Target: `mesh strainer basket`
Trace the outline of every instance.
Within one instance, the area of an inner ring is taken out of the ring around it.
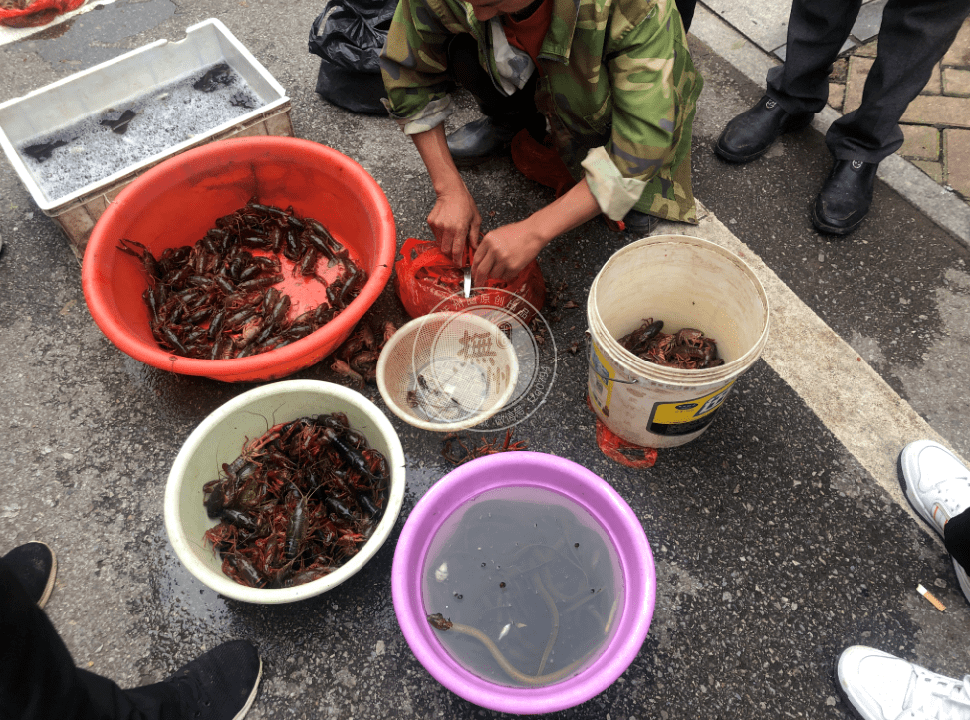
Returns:
[[[428,314],[411,321],[399,329],[384,346],[377,365],[376,379],[380,393],[391,411],[410,425],[431,431],[449,432],[473,427],[500,411],[510,398],[515,388],[519,370],[517,357],[509,337],[496,325],[484,318],[469,312]]]

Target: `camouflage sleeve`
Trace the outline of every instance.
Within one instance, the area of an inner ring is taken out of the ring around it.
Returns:
[[[614,219],[621,219],[638,201],[645,185],[660,173],[668,182],[671,168],[678,166],[685,151],[689,153],[691,121],[702,82],[690,58],[679,16],[674,9],[674,0],[656,0],[650,4],[638,0],[617,0],[612,14],[606,51],[613,90],[613,105],[610,139],[605,148],[592,150],[584,163],[591,188],[605,214]],[[684,138],[685,122],[688,134]]]
[[[646,185],[645,181],[634,178],[626,178],[621,174],[604,147],[598,147],[590,150],[582,164],[588,185],[599,206],[602,213],[613,220],[621,220],[640,198]]]
[[[447,73],[446,43],[452,35],[462,31],[462,23],[447,3],[442,0],[399,0],[386,41],[380,56],[380,64],[387,97],[384,102],[390,114],[408,135],[431,129],[445,120],[452,110],[450,94],[452,83]]]

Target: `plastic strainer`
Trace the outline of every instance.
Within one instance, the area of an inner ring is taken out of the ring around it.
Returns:
[[[500,411],[512,395],[518,378],[518,360],[510,338],[494,323],[470,312],[444,312],[426,315],[411,321],[398,330],[384,346],[377,365],[376,379],[380,393],[392,412],[410,425],[431,431],[449,432],[473,427]]]

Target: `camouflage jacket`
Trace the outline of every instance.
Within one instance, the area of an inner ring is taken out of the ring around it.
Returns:
[[[577,179],[584,173],[602,211],[616,221],[632,208],[663,218],[696,223],[696,210],[690,182],[690,148],[693,118],[703,82],[692,61],[674,0],[554,0],[553,18],[538,55],[543,72],[536,91],[536,105],[546,116],[561,156]],[[426,131],[444,121],[451,111],[450,90],[454,84],[447,71],[447,42],[453,34],[470,33],[478,40],[480,64],[488,69],[497,88],[510,93],[510,74],[532,72],[532,63],[497,62],[509,48],[501,32],[495,32],[497,18],[484,24],[477,20],[470,5],[459,0],[400,0],[380,59],[387,96],[386,106],[407,134]],[[512,86],[521,87],[525,79],[511,77]]]

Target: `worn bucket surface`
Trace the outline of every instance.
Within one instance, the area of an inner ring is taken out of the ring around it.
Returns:
[[[612,432],[630,443],[647,447],[669,447],[681,445],[699,436],[713,420],[735,382],[760,357],[768,338],[769,308],[765,290],[751,269],[736,255],[709,241],[687,236],[667,235],[642,239],[617,251],[597,275],[590,290],[587,312],[590,336],[588,388],[592,408]],[[641,359],[624,349],[617,340],[636,329],[647,317],[664,321],[663,331],[670,334],[685,327],[696,328],[715,340],[724,364],[716,368],[689,370],[662,366]]]

